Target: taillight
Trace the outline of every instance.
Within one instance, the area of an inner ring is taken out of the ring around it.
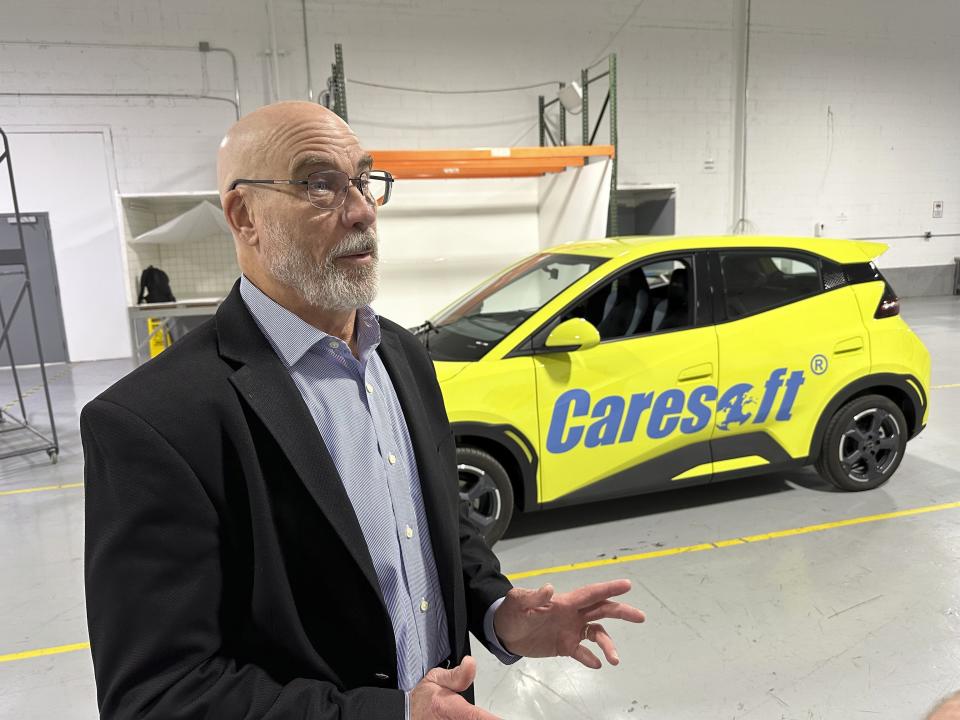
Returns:
[[[875,313],[875,318],[879,319],[891,317],[899,315],[900,311],[900,302],[895,292],[888,282],[885,281],[885,289]]]

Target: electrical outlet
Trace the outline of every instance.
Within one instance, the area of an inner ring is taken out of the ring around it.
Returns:
[[[933,201],[933,218],[943,218],[943,201]]]

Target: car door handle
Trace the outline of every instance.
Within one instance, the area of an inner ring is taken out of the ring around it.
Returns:
[[[682,371],[678,377],[678,382],[689,382],[710,377],[713,375],[713,367],[712,363],[706,363],[688,368]]]
[[[834,348],[833,353],[835,355],[841,355],[854,353],[863,350],[864,346],[863,337],[852,337],[837,343]]]

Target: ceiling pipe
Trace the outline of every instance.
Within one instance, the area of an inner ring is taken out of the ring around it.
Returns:
[[[308,30],[306,0],[301,0],[303,28],[305,55],[308,100],[314,103],[314,95],[310,55],[310,50]]]
[[[47,46],[62,47],[151,50],[166,51],[186,51],[208,53],[216,52],[226,54],[231,61],[233,81],[233,99],[200,94],[150,93],[104,93],[28,92],[0,92],[0,96],[53,97],[146,97],[220,101],[232,103],[235,110],[235,116],[239,119],[241,113],[239,76],[237,58],[231,49],[220,47],[213,47],[207,42],[202,41],[195,45],[167,45],[54,41],[7,40],[0,39],[0,45],[43,47]]]
[[[127,98],[172,99],[206,101],[213,101],[227,103],[234,107],[235,119],[240,120],[240,110],[233,99],[206,95],[167,93],[117,93],[95,92],[36,92],[0,91],[0,97],[65,97],[82,98],[87,97],[110,98]]]
[[[273,84],[273,102],[279,102],[280,96],[279,50],[277,44],[276,26],[274,16],[274,9],[273,0],[266,0],[266,8],[271,47],[270,48],[270,53]]]

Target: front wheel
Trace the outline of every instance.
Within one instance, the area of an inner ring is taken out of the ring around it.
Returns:
[[[502,536],[509,525],[513,512],[514,502],[513,491],[508,474],[504,468],[490,453],[473,447],[458,447],[456,452],[459,480],[460,501],[466,508],[468,516],[480,530],[489,546],[493,546]]]
[[[888,398],[878,395],[868,395],[851,401],[839,409],[828,425],[816,467],[820,475],[842,489],[850,491],[868,490],[882,485],[893,475],[903,458],[908,436],[908,427],[902,410]]]

